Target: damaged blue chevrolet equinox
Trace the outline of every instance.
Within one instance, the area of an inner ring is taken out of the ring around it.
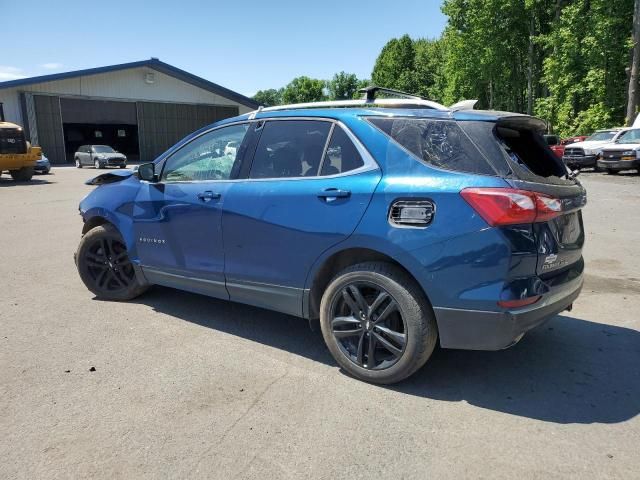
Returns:
[[[151,285],[161,285],[261,307],[319,322],[325,342],[336,362],[350,375],[369,382],[391,384],[411,375],[426,363],[438,342],[442,348],[496,350],[512,346],[529,330],[571,306],[582,289],[584,232],[581,211],[586,203],[586,191],[543,142],[545,123],[534,117],[511,113],[475,110],[468,100],[449,107],[417,97],[371,86],[361,100],[301,104],[266,108],[210,125],[188,136],[152,162],[140,166],[137,172],[123,170],[102,174],[87,183],[99,186],[79,203],[84,226],[75,261],[82,281],[98,298],[123,301],[139,296]]]

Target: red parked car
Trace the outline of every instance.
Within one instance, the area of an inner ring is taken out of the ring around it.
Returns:
[[[588,137],[584,136],[575,136],[560,140],[558,136],[554,135],[543,135],[546,141],[550,148],[558,158],[562,158],[565,150],[565,146],[574,143],[583,141]]]

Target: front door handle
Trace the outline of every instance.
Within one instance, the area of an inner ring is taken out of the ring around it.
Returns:
[[[335,188],[328,188],[321,191],[317,194],[318,197],[323,198],[328,202],[334,201],[338,198],[345,198],[349,197],[352,193],[348,190],[344,190]]]
[[[220,193],[215,193],[211,191],[203,191],[205,192],[198,193],[197,196],[200,200],[207,202],[214,199],[218,199],[222,196],[221,195]]]

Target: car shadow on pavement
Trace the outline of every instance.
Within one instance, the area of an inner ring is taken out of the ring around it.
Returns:
[[[556,423],[617,423],[631,419],[640,413],[640,332],[631,329],[587,321],[560,314],[544,325],[530,332],[516,345],[506,350],[494,352],[468,351],[437,349],[425,367],[403,382],[386,388],[397,392],[440,401],[464,401],[471,405],[518,416]],[[337,366],[325,346],[321,334],[311,331],[307,321],[270,311],[161,287],[156,287],[136,301],[158,311],[190,322],[277,348],[321,363]]]
[[[11,177],[3,175],[0,179],[0,187],[22,186],[37,185],[45,185],[55,183],[45,178],[38,176],[39,177],[34,176],[30,181],[14,181]]]
[[[183,320],[276,348],[329,365],[336,365],[326,347],[320,333],[311,331],[307,320],[280,313],[229,301],[220,300],[200,295],[158,286],[154,286],[151,290],[134,301],[151,307],[157,311]]]
[[[391,388],[396,391],[433,399],[451,401],[465,401],[471,405],[524,417],[561,424],[576,423],[617,423],[631,419],[640,413],[640,332],[631,329],[592,322],[560,314],[541,327],[531,331],[516,345],[503,351],[491,352],[449,350],[437,350],[426,366],[406,381]]]

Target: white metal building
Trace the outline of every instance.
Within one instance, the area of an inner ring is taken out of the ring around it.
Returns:
[[[163,62],[155,58],[148,60],[71,72],[0,82],[0,106],[6,120],[23,126],[28,137],[34,145],[40,145],[52,163],[71,162],[78,146],[85,144],[107,144],[126,154],[131,159],[151,160],[190,132],[218,120],[247,112],[257,108],[257,104],[251,99]]]

